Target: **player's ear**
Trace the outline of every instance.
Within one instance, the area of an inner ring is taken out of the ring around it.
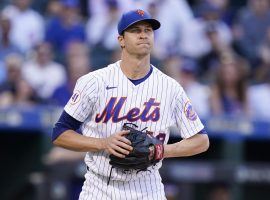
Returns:
[[[124,35],[119,35],[118,37],[118,41],[120,45],[121,48],[124,48],[125,47],[124,40]]]

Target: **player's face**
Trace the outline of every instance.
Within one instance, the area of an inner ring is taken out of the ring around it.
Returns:
[[[153,30],[151,25],[149,23],[145,22],[140,22],[136,23],[130,27],[125,31],[123,36],[119,36],[119,40],[120,44],[123,48],[123,50],[130,54],[136,54],[134,55],[144,56],[150,54],[151,51],[153,46],[154,36]]]

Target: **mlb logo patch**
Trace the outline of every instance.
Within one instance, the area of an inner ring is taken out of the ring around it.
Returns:
[[[79,101],[81,97],[81,95],[79,91],[75,91],[71,97],[71,99],[70,100],[72,105],[73,105],[79,102]]]

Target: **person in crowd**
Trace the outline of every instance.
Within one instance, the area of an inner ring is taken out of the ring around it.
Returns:
[[[220,65],[217,69],[216,75],[216,79],[212,86],[212,92],[210,98],[210,103],[212,114],[217,115],[243,116],[244,117],[249,114],[248,108],[247,93],[247,72],[248,68],[246,63],[244,59],[237,57],[230,52],[224,52],[223,56],[220,61]]]
[[[5,60],[6,56],[12,53],[20,53],[20,52],[17,46],[14,45],[10,39],[11,35],[10,34],[11,28],[12,28],[10,19],[2,12],[0,14],[0,60]]]
[[[248,88],[248,92],[249,106],[252,119],[256,121],[263,121],[270,122],[270,106],[269,108],[270,102],[270,77],[267,82],[254,85],[252,85]]]
[[[195,5],[193,6],[194,14],[195,16],[199,16],[201,11],[200,9],[203,3],[204,4],[206,3],[210,4],[219,10],[220,19],[224,22],[230,27],[231,27],[236,13],[236,11],[234,7],[230,5],[230,1],[228,0],[203,0],[199,1],[195,1]]]
[[[211,44],[205,31],[209,23],[215,24],[216,28],[217,35],[222,43],[228,45],[232,42],[232,37],[230,29],[226,23],[222,21],[220,13],[220,9],[216,6],[207,1],[203,1],[198,8],[200,14],[195,14],[196,17],[193,16],[187,23],[184,23],[177,29],[181,30],[180,40],[179,41],[180,49],[181,54],[198,59],[212,50]]]
[[[6,81],[1,84],[0,87],[0,107],[6,107],[16,105],[33,105],[39,102],[37,96],[36,96],[34,91],[28,83],[23,79],[21,75],[21,71],[23,63],[23,58],[18,54],[11,54],[7,56],[5,60],[5,64],[7,68],[7,77]]]
[[[190,56],[197,56],[201,50],[200,42],[196,40],[198,33],[198,25],[194,18],[191,8],[186,0],[179,1],[171,0],[165,0],[163,1],[159,0],[157,1],[149,1],[152,2],[148,5],[148,9],[151,14],[161,21],[163,25],[163,29],[157,31],[155,42],[156,47],[153,51],[153,55],[159,59],[165,59],[169,56],[173,54],[181,53]],[[193,46],[196,42],[196,48]]]
[[[218,26],[216,22],[215,21],[211,21],[207,23],[206,22],[204,30],[206,37],[206,38],[210,45],[210,51],[205,54],[198,59],[199,61],[199,66],[198,71],[200,75],[200,80],[204,82],[210,82],[214,79],[216,69],[223,54],[223,52],[232,51],[233,51],[233,48],[220,37],[218,30]]]
[[[50,98],[50,102],[55,105],[62,106],[63,106],[67,103],[71,96],[77,80],[78,78],[91,71],[89,55],[89,51],[88,47],[84,43],[76,42],[71,42],[67,50],[66,58],[67,64],[66,62],[67,68],[67,79],[64,83],[54,90],[53,94]]]
[[[115,39],[117,36],[117,30],[116,28],[119,16],[119,3],[115,0],[107,0],[103,2],[107,9],[106,12],[98,12],[92,15],[88,20],[86,24],[86,28],[87,38],[89,44],[92,50],[91,52],[93,68],[97,68],[101,66],[106,65],[110,63],[110,58],[115,50],[119,48],[117,41]]]
[[[35,47],[35,51],[33,57],[24,63],[22,70],[22,74],[24,79],[28,82],[35,91],[39,97],[45,101],[50,97],[55,89],[61,85],[66,81],[66,72],[64,66],[54,61],[53,60],[53,53],[51,45],[45,42],[41,43]]]
[[[85,42],[86,40],[85,29],[85,25],[82,20],[81,16],[79,12],[79,0],[61,0],[62,7],[60,11],[60,16],[54,16],[48,23],[46,29],[46,33],[45,40],[50,43],[53,47],[56,55],[56,59],[60,62],[64,62],[64,58],[65,52],[69,43],[73,41],[78,41]]]
[[[13,4],[6,6],[3,10],[3,14],[8,17],[11,21],[11,29],[10,38],[13,44],[17,46],[24,54],[27,54],[35,45],[39,43],[44,39],[45,25],[43,17],[37,12],[30,7],[33,0],[13,0]]]
[[[103,17],[97,14],[91,17],[88,21],[86,26],[87,38],[90,45],[90,46],[94,48],[99,45],[106,49],[111,50],[112,50],[119,47],[118,46],[117,41],[115,41],[115,37],[117,37],[117,31],[115,28],[117,25],[118,20],[119,16],[119,11],[118,4],[116,0],[106,0],[108,9],[107,13],[103,13],[102,12]],[[104,14],[107,16],[105,17],[104,18]]]
[[[235,45],[239,53],[248,59],[251,64],[255,64],[258,54],[258,48],[261,43],[265,37],[265,35],[270,24],[270,9],[269,5],[270,5],[268,0],[248,0],[248,5],[239,12],[233,27],[234,40]]]
[[[54,18],[56,17],[60,17],[62,8],[63,8],[62,3],[58,0],[49,0],[46,7],[46,13],[44,15],[45,21],[48,22]]]
[[[258,61],[254,66],[252,69],[252,72],[250,78],[251,78],[251,82],[256,84],[268,82],[269,81],[270,73],[270,26],[269,26],[266,33],[265,38],[261,44],[258,49]]]

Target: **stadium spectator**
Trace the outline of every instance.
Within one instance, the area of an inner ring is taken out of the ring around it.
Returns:
[[[22,78],[17,81],[15,87],[15,91],[13,104],[16,104],[16,106],[22,106],[20,107],[36,105],[42,102],[43,101],[39,99],[34,90],[25,79]]]
[[[248,0],[248,6],[244,7],[240,12],[239,10],[238,16],[234,25],[233,30],[235,42],[236,47],[241,54],[245,57],[253,64],[255,63],[258,55],[258,48],[261,43],[265,37],[266,30],[270,25],[270,19],[269,0]]]
[[[258,49],[258,64],[253,68],[253,72],[251,74],[251,81],[254,83],[264,83],[270,81],[270,25],[267,30],[265,38],[261,44]]]
[[[200,66],[198,69],[199,75],[200,73],[200,80],[204,82],[211,82],[213,79],[215,75],[215,71],[219,64],[219,62],[224,51],[233,51],[231,47],[228,43],[224,42],[220,36],[219,38],[218,26],[216,22],[215,21],[211,21],[205,24],[205,26],[204,31],[206,36],[206,40],[209,42],[210,46],[210,51],[205,54],[198,59],[200,64]]]
[[[225,184],[218,184],[212,188],[211,189],[210,191],[207,199],[212,200],[231,200],[232,198],[232,193],[229,188],[230,187]]]
[[[49,21],[53,19],[52,18],[56,17],[60,17],[61,13],[62,8],[63,10],[62,3],[58,0],[50,0],[47,5],[46,10],[46,12],[44,16],[45,20],[45,21]]]
[[[11,42],[10,37],[11,37],[10,33],[11,27],[11,23],[10,19],[1,12],[0,15],[0,33],[1,31],[0,38],[0,60],[5,60],[6,56],[10,54],[11,53],[20,53],[19,49]]]
[[[91,70],[90,65],[90,60],[88,55],[89,51],[87,47],[84,43],[74,42],[69,44],[69,46],[67,50],[66,58],[67,64],[67,78],[66,82],[57,88],[56,89],[50,99],[50,103],[51,101],[54,105],[58,105],[61,106],[65,105],[70,98],[73,92],[74,87],[78,78],[86,74]]]
[[[40,99],[46,100],[50,97],[55,89],[61,85],[66,81],[66,74],[64,66],[58,63],[53,61],[53,54],[51,46],[49,43],[42,43],[37,45],[35,49],[35,53],[33,56],[33,58],[25,62],[23,67],[22,72],[24,79],[28,82],[38,95]]]
[[[16,105],[31,105],[37,103],[38,100],[33,90],[29,84],[22,78],[21,74],[21,70],[23,63],[23,58],[18,54],[11,54],[7,56],[5,60],[5,64],[7,68],[7,77],[6,81],[1,84],[0,87],[0,107],[4,107]]]
[[[15,54],[10,54],[10,55],[6,57],[4,64],[6,67],[7,71],[7,75],[6,79],[0,86],[0,106],[3,107],[10,105],[12,102],[14,93],[15,93],[16,82],[21,78],[21,68],[23,61],[21,57],[19,55]]]
[[[119,14],[118,4],[116,0],[109,0],[111,1],[106,0],[108,9],[106,13],[102,13],[102,18],[101,16],[97,14],[91,17],[88,21],[86,27],[86,29],[88,41],[91,47],[95,48],[95,46],[101,46],[106,49],[111,50],[112,50],[118,47],[118,44],[116,39],[118,35],[116,27],[118,22]]]
[[[131,0],[92,0],[88,0],[88,14],[89,12],[91,16],[99,15],[101,18],[106,17],[106,13],[108,12],[110,3],[117,3],[118,6],[120,10],[119,11],[120,13],[133,9],[140,9],[147,10],[148,3],[149,4],[152,0],[135,0],[137,1]],[[104,19],[99,19],[102,20]]]
[[[4,61],[7,56],[12,53],[19,53],[19,50],[15,45],[14,46],[10,40],[10,34],[11,24],[10,19],[1,12],[0,13],[0,83],[2,83],[6,78],[6,67],[3,61]]]
[[[73,41],[68,45],[67,50],[65,55],[65,59],[67,63],[74,59],[78,59],[83,58],[81,59],[88,58],[90,63],[90,50],[87,44],[79,41]]]
[[[11,40],[13,44],[17,46],[20,50],[26,54],[33,47],[44,39],[44,21],[43,16],[42,16],[37,12],[30,8],[31,2],[33,1],[29,0],[14,0],[14,4],[12,5],[8,5],[4,8],[3,13],[6,16],[11,20]]]
[[[86,26],[87,38],[89,44],[92,50],[91,53],[92,59],[92,63],[95,68],[106,65],[110,63],[110,58],[112,55],[113,51],[119,47],[116,39],[118,35],[116,27],[118,22],[119,14],[119,6],[116,0],[106,0],[107,12],[103,13],[97,13],[90,18],[87,22]]]
[[[194,19],[192,11],[189,5],[186,0],[179,1],[171,0],[165,0],[163,1],[149,1],[153,3],[148,5],[148,9],[153,13],[155,18],[159,19],[162,25],[162,29],[158,30],[155,38],[155,48],[153,52],[155,56],[161,59],[166,59],[166,57],[172,54],[181,53],[191,56],[195,56],[198,54],[197,51],[200,50],[200,43],[196,43],[196,48],[192,45],[197,42],[196,38],[198,33],[197,34],[198,25]]]
[[[164,72],[165,73],[169,76],[173,78],[179,82],[179,67],[181,64],[181,57],[177,54],[178,55],[173,54],[167,57],[163,60]]]
[[[202,29],[204,36],[206,32],[204,31],[207,30],[209,28],[209,24],[213,24],[216,32],[219,39],[223,44],[228,46],[231,44],[232,40],[232,35],[231,31],[229,27],[226,23],[222,21],[221,16],[221,12],[220,8],[216,6],[216,5],[206,1],[206,2],[200,5],[199,9],[200,15],[199,22],[202,26]],[[209,51],[211,50],[211,46],[209,41],[205,37],[207,45],[209,49]]]
[[[82,20],[81,16],[79,12],[79,1],[77,0],[61,0],[62,6],[60,16],[55,16],[49,21],[47,26],[46,29],[46,34],[45,38],[47,42],[51,43],[54,49],[56,55],[56,59],[60,61],[60,62],[64,62],[64,55],[68,44],[72,41],[78,41],[85,42],[86,40],[85,29],[85,25]]]
[[[249,103],[250,111],[252,119],[261,121],[265,121],[270,122],[270,78],[269,76],[268,82],[262,83],[257,85],[253,85],[249,87],[248,92]]]
[[[212,91],[210,99],[211,111],[212,109],[212,114],[217,115],[235,115],[239,116],[241,115],[244,117],[249,114],[248,108],[247,95],[247,70],[245,60],[239,57],[237,57],[230,52],[224,52],[222,57],[220,61],[220,65],[217,70],[216,75],[216,79],[212,86]]]
[[[220,19],[224,22],[229,26],[231,26],[233,22],[233,20],[235,16],[236,11],[233,6],[230,5],[230,1],[228,0],[200,0],[202,1],[197,1],[195,2],[194,11],[195,16],[198,17],[200,14],[200,8],[202,4],[207,3],[211,4],[219,10]]]

